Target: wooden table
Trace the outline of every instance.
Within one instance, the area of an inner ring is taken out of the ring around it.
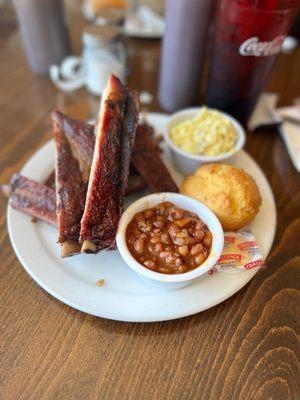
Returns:
[[[77,311],[57,301],[38,286],[25,272],[12,250],[6,227],[6,200],[1,197],[0,236],[0,297],[0,399],[110,399],[179,399],[229,399],[279,399],[300,399],[300,346],[299,342],[300,278],[300,177],[293,168],[283,143],[276,132],[248,134],[247,150],[257,160],[271,183],[276,200],[278,215],[278,226],[274,245],[267,261],[268,268],[258,273],[248,285],[231,298],[216,307],[191,317],[163,323],[142,324],[122,323],[96,318]],[[34,152],[51,137],[49,113],[56,106],[77,118],[89,118],[95,111],[98,102],[83,90],[71,95],[64,95],[56,90],[47,78],[34,76],[27,67],[15,22],[10,21],[5,29],[2,24],[0,47],[0,182],[7,182],[13,172],[17,172]],[[155,95],[160,49],[160,42],[128,40],[130,74],[129,84],[136,89],[149,91]],[[281,93],[280,104],[287,105],[300,93],[300,48],[291,55],[280,55],[267,89]],[[78,51],[80,21],[75,26],[71,17],[72,37]],[[156,103],[149,109],[158,109]]]

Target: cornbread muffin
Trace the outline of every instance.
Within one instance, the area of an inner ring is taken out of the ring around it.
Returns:
[[[218,217],[225,231],[234,231],[239,229],[253,220],[258,211],[261,204],[261,198],[259,190],[253,178],[241,169],[225,164],[207,164],[197,169],[194,174],[186,177],[183,182],[180,191],[181,193],[196,199],[208,206]]]

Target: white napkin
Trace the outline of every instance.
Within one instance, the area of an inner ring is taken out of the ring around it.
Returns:
[[[249,130],[252,131],[260,127],[266,127],[277,126],[281,136],[286,146],[288,152],[296,170],[300,173],[300,106],[298,104],[299,100],[295,100],[297,104],[289,107],[276,108],[279,96],[273,93],[263,93],[260,97],[248,123]]]
[[[275,110],[275,114],[283,118],[283,121],[279,128],[280,133],[283,140],[284,141],[291,159],[297,171],[300,172],[300,106],[294,106],[292,107],[288,107],[280,108]]]

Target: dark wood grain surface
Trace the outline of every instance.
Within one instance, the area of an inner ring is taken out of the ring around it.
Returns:
[[[0,236],[0,400],[27,399],[176,399],[233,400],[238,399],[275,400],[300,400],[300,345],[299,340],[300,322],[300,175],[294,170],[282,141],[276,132],[262,132],[248,135],[247,149],[263,169],[271,184],[276,200],[278,215],[277,231],[274,245],[267,262],[267,268],[258,273],[250,283],[234,296],[216,307],[191,317],[163,323],[144,324],[122,323],[96,318],[79,312],[57,301],[40,288],[25,272],[12,250],[6,227],[6,202],[1,196]],[[17,172],[34,152],[51,137],[49,114],[53,108],[60,108],[74,117],[87,118],[94,114],[98,101],[83,90],[69,95],[60,94],[47,79],[33,75],[27,67],[17,27],[13,19],[1,30],[0,58],[0,182],[7,182],[13,172]],[[130,70],[129,84],[135,88],[156,93],[160,45],[158,41],[129,40],[127,44]],[[280,104],[287,105],[300,93],[300,47],[292,55],[280,55],[267,89],[280,93]],[[77,18],[78,11],[71,6],[69,10],[73,44],[77,52],[80,48],[79,34],[82,21]],[[158,109],[155,102],[149,109]]]

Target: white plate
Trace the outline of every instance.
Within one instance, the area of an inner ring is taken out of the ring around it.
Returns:
[[[255,275],[256,271],[252,270],[235,274],[217,273],[211,276],[205,275],[192,284],[180,289],[171,291],[162,291],[147,285],[136,273],[128,268],[117,251],[101,253],[97,255],[81,255],[66,259],[60,259],[60,249],[56,242],[57,238],[57,229],[42,222],[31,223],[31,217],[8,206],[8,226],[10,238],[14,249],[21,263],[32,278],[49,293],[66,304],[84,312],[101,317],[123,321],[147,322],[169,320],[194,314],[212,307],[230,297],[240,289]],[[249,155],[242,151],[230,161],[238,167],[242,167],[254,177],[260,188],[263,201],[260,212],[250,226],[260,246],[262,253],[266,258],[271,248],[276,228],[276,212],[274,200],[269,184],[258,166]],[[21,173],[30,178],[42,181],[53,168],[54,160],[54,145],[52,141],[42,147],[25,165]],[[164,129],[169,119],[167,115],[154,113],[148,115],[148,120],[156,129],[158,133]],[[178,184],[182,178],[172,167],[168,150],[164,147],[163,158]],[[126,205],[147,192],[127,198]],[[99,288],[95,282],[100,279],[105,279],[105,285]]]

